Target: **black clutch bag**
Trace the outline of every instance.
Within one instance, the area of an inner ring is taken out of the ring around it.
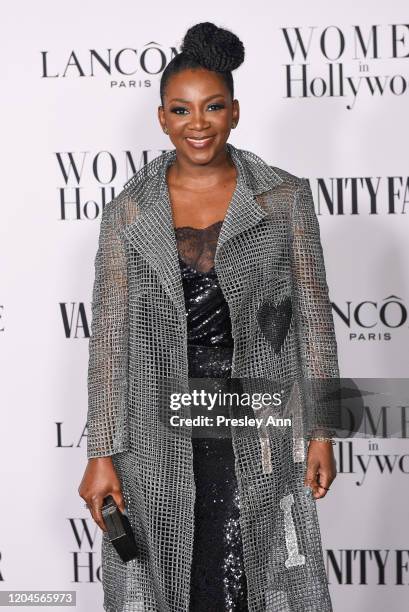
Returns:
[[[137,546],[130,522],[127,515],[121,512],[115,502],[112,496],[109,495],[103,499],[102,514],[107,530],[108,538],[115,548],[121,558],[125,562],[135,558],[137,555]]]

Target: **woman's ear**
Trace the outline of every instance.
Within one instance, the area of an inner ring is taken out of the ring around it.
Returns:
[[[235,126],[236,127],[239,121],[240,115],[240,110],[239,101],[235,98],[232,103],[232,122]]]
[[[162,128],[163,130],[165,126],[165,124],[164,109],[162,105],[159,105],[158,108],[158,119]]]

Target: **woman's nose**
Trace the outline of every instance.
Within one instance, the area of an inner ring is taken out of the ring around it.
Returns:
[[[192,113],[190,118],[189,125],[192,129],[200,130],[209,126],[209,122],[204,115],[205,114],[199,113]]]

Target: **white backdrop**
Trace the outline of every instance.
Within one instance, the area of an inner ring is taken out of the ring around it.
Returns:
[[[409,32],[407,3],[401,0],[392,3],[354,2],[274,3],[261,0],[173,4],[161,0],[151,3],[97,1],[58,3],[49,0],[32,3],[15,0],[2,14],[2,186],[0,261],[1,425],[0,590],[76,590],[78,611],[102,611],[100,564],[101,534],[76,492],[86,463],[86,384],[91,294],[101,209],[144,162],[173,147],[157,121],[160,74],[189,26],[201,21],[212,21],[235,32],[245,42],[246,62],[234,73],[236,94],[241,106],[241,120],[229,139],[235,145],[255,152],[269,163],[310,179],[319,218],[337,335],[342,377],[408,377],[408,219],[409,195],[408,166]],[[407,439],[349,440],[337,444],[338,475],[328,496],[317,503],[334,612],[405,612],[409,579],[409,539],[407,524],[409,455]]]

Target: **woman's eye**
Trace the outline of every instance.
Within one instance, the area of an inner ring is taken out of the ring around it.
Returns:
[[[173,107],[175,108],[171,108],[171,112],[175,113],[176,114],[186,114],[184,113],[189,111],[184,107]],[[224,105],[219,103],[213,103],[208,106],[208,108],[213,108],[216,110],[218,110],[224,108]]]
[[[176,114],[182,114],[178,112],[180,111],[184,111],[187,110],[183,107],[175,107],[171,109],[171,112],[174,112]]]

